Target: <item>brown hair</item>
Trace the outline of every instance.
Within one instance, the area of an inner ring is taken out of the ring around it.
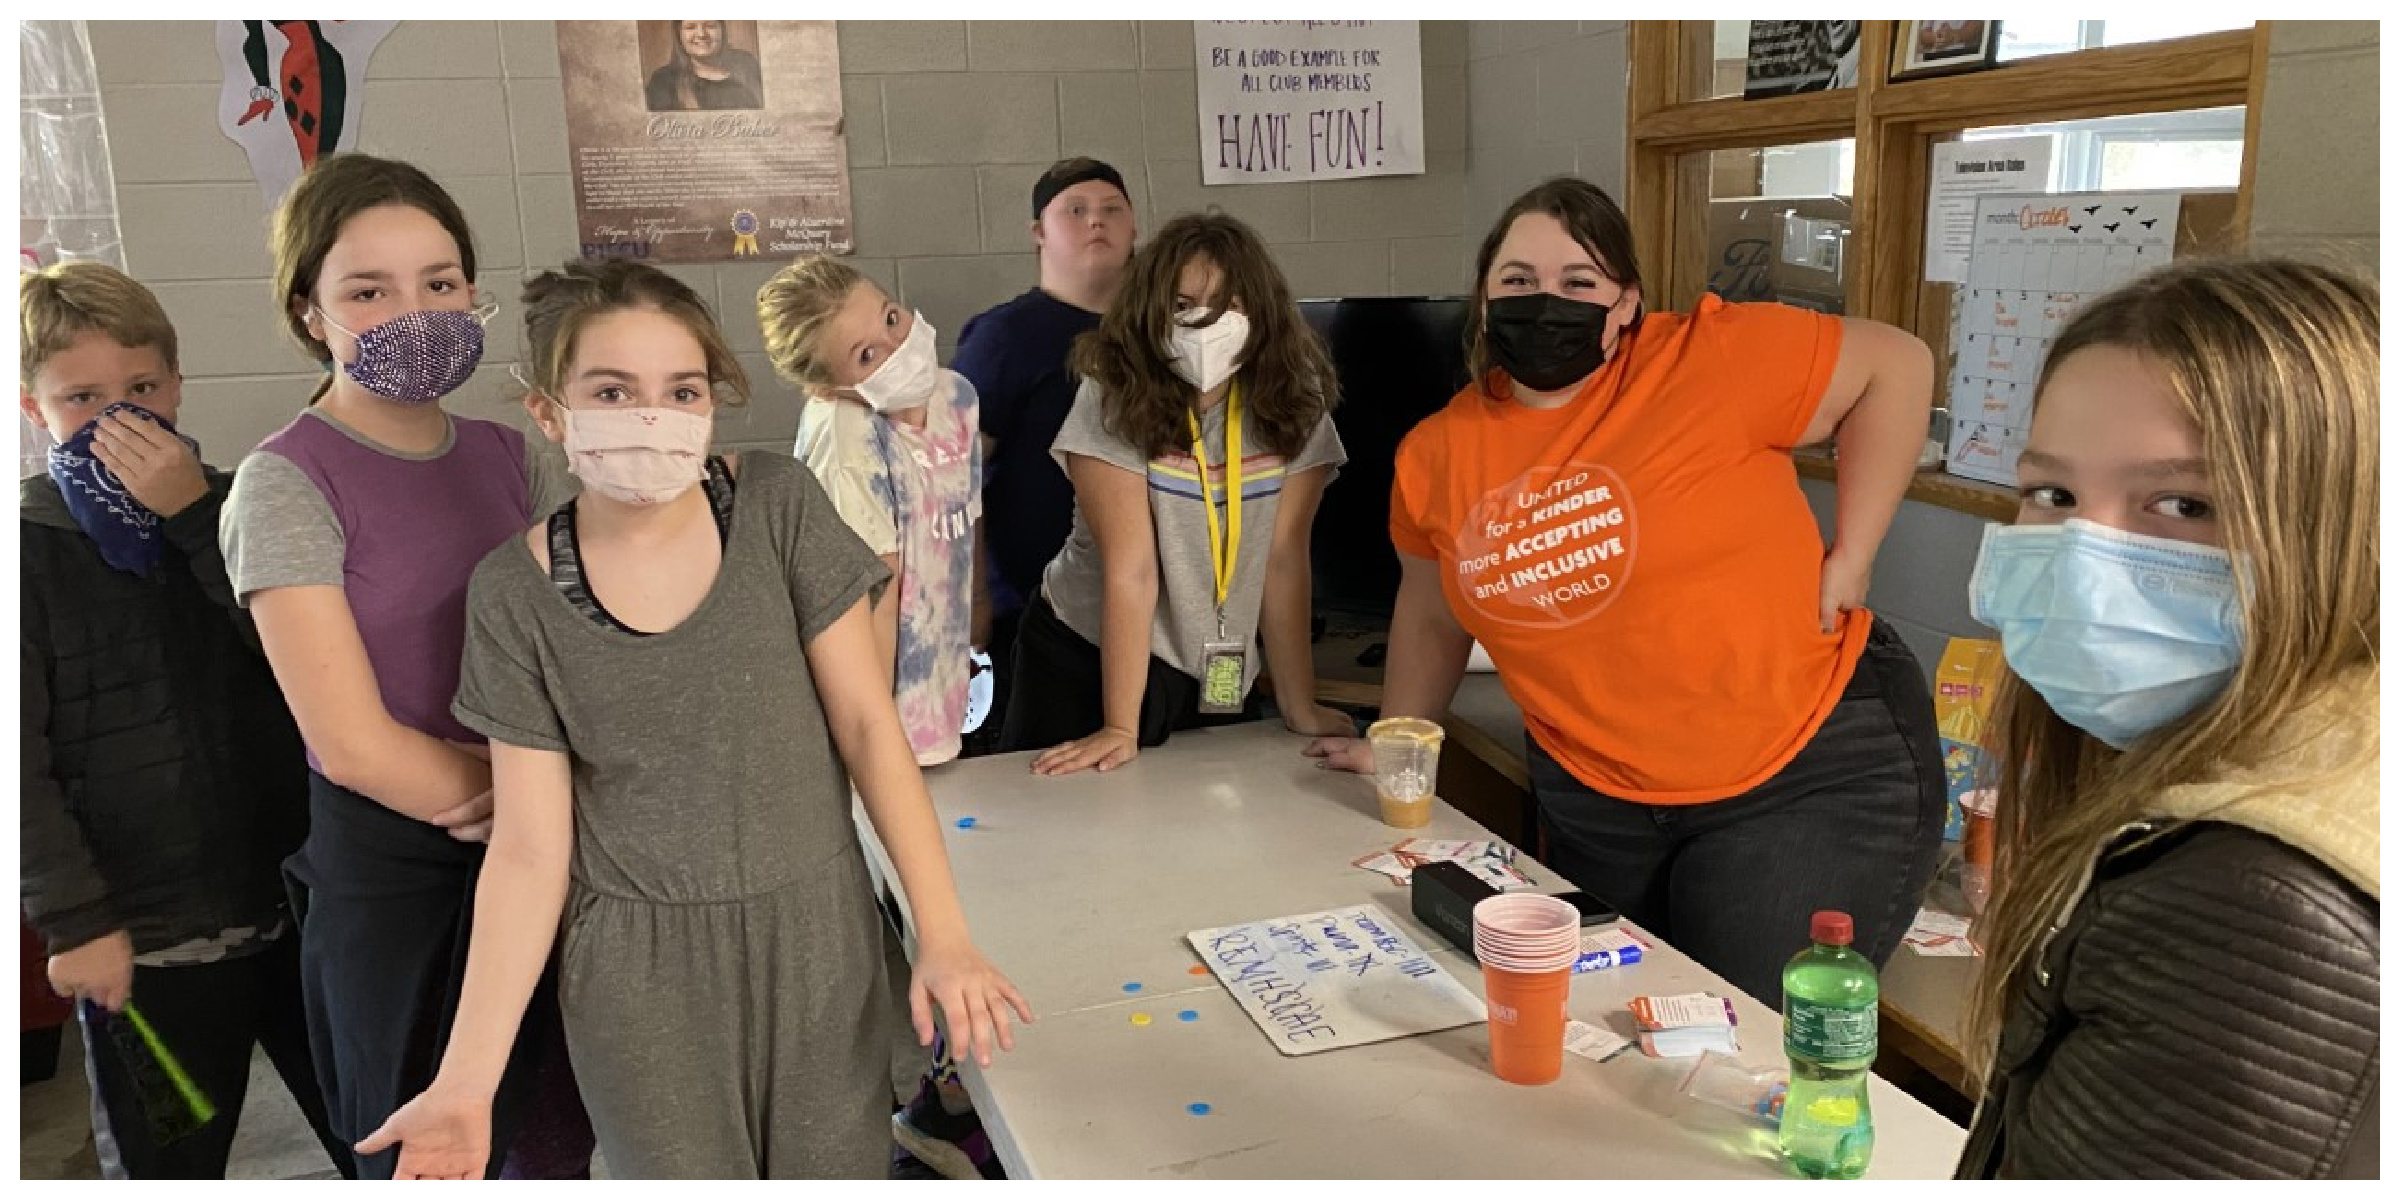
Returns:
[[[2342,672],[2375,661],[2380,637],[2379,424],[2379,293],[2376,285],[2328,268],[2288,260],[2204,259],[2173,264],[2096,299],[2071,318],[2043,364],[2035,405],[2061,363],[2088,347],[2136,351],[2157,368],[2199,432],[2226,548],[2233,560],[2243,636],[2239,662],[2224,691],[2197,711],[2118,752],[2060,718],[2034,689],[2009,673],[1995,703],[1993,743],[1996,778],[1994,894],[1978,925],[1987,963],[1967,1011],[1967,1057],[1988,1074],[2007,1007],[2039,965],[2052,930],[2067,919],[2086,870],[2123,827],[2146,815],[2159,792],[2258,758],[2290,715]]]
[[[1494,367],[1485,338],[1484,319],[1488,293],[1488,277],[1507,234],[1520,216],[1542,214],[1555,218],[1613,282],[1630,289],[1641,285],[1633,235],[1624,211],[1602,188],[1579,178],[1560,175],[1535,186],[1512,201],[1489,230],[1478,251],[1472,285],[1472,301],[1465,325],[1466,358],[1471,377],[1489,393],[1489,380]]]
[[[1246,418],[1263,448],[1286,457],[1297,454],[1322,418],[1339,402],[1338,381],[1321,340],[1302,320],[1283,277],[1255,232],[1238,220],[1213,209],[1172,219],[1134,256],[1125,279],[1098,328],[1081,336],[1072,348],[1071,367],[1100,386],[1106,430],[1152,457],[1184,444],[1190,436],[1188,416],[1197,400],[1192,386],[1173,371],[1165,352],[1175,322],[1178,278],[1186,263],[1205,258],[1222,272],[1221,294],[1203,300],[1211,324],[1234,296],[1240,298],[1250,330],[1237,373]]]
[[[472,285],[477,274],[474,242],[463,213],[453,198],[425,172],[409,163],[357,153],[344,153],[321,159],[302,174],[275,209],[270,232],[276,299],[287,332],[309,358],[330,366],[332,351],[311,335],[301,312],[294,312],[293,300],[312,301],[323,263],[347,222],[364,211],[388,205],[413,207],[428,214],[450,234],[459,249],[461,271]],[[316,392],[320,397],[331,382],[329,375]]]
[[[763,89],[756,58],[731,46],[730,34],[731,22],[719,19],[705,22],[716,26],[720,48],[718,59],[720,65],[728,71],[729,80],[739,83],[749,90],[747,107],[758,107]],[[664,68],[674,81],[676,101],[683,110],[698,110],[699,105],[696,93],[697,69],[683,43],[682,20],[665,22],[669,36],[671,58]]]
[[[828,255],[808,255],[789,263],[762,285],[757,294],[757,313],[769,359],[780,376],[811,394],[824,392],[833,386],[829,369],[816,344],[826,323],[866,277],[855,268]]]
[[[525,282],[522,294],[527,345],[526,382],[534,391],[557,398],[582,329],[597,317],[625,309],[649,309],[679,320],[702,347],[716,404],[739,405],[749,398],[749,380],[705,302],[688,285],[657,267],[624,259],[575,261],[534,275]]]
[[[66,262],[20,276],[21,384],[28,391],[44,362],[69,348],[78,337],[89,332],[100,332],[128,349],[155,348],[170,372],[179,371],[177,334],[155,295],[148,288],[112,266],[96,262]]]

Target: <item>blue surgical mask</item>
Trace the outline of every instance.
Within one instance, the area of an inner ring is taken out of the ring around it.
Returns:
[[[2044,698],[2057,716],[2120,750],[2210,701],[2221,692],[2241,658],[2242,632],[2231,559],[2224,551],[2199,544],[2134,534],[2080,519],[2049,526],[1997,526],[1987,529],[1970,585],[1972,616],[2000,632],[2004,655],[2011,669]]]

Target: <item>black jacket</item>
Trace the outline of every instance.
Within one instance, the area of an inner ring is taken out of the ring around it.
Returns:
[[[21,901],[24,913],[55,953],[125,929],[139,954],[238,927],[271,925],[285,906],[279,863],[303,840],[307,818],[307,767],[300,738],[260,649],[251,619],[235,605],[218,542],[218,520],[232,476],[210,469],[208,495],[161,525],[167,545],[154,574],[144,579],[110,567],[71,517],[55,483],[46,474],[21,481]]]
[[[1958,1170],[1959,1177],[2373,1178],[2378,1172],[2379,1066],[2379,902],[2313,856],[2262,833],[2227,823],[2197,822],[2102,857],[2092,882],[2041,958],[2042,969],[2010,1003],[1994,1068]]]

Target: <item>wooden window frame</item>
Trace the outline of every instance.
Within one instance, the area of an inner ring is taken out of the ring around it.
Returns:
[[[1977,72],[1900,81],[1889,78],[1896,21],[1863,21],[1857,87],[1753,100],[1732,97],[1686,101],[1689,82],[1713,72],[1713,21],[1632,21],[1626,204],[1650,290],[1666,308],[1683,308],[1698,298],[1707,278],[1705,207],[1687,201],[1707,195],[1706,152],[1854,138],[1857,172],[1851,184],[1852,226],[1844,284],[1846,313],[1920,332],[1925,207],[1933,139],[1974,127],[2051,122],[2245,105],[2244,148],[2234,221],[2237,236],[2247,236],[2270,23],[2149,43],[2084,50],[2019,60]],[[1935,472],[1910,493],[1914,497],[2001,521],[2013,516],[2016,498],[2006,490]],[[1829,466],[1802,461],[1806,474],[1829,474]]]

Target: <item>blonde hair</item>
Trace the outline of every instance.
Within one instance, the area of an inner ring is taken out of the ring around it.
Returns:
[[[830,390],[833,385],[828,361],[819,352],[817,344],[826,324],[859,284],[869,282],[859,270],[828,255],[808,255],[783,267],[758,290],[757,310],[767,354],[778,375],[812,395]]]
[[[2379,292],[2375,285],[2328,268],[2286,260],[2215,259],[2173,264],[2095,300],[2071,319],[2042,368],[2044,390],[2061,362],[2089,347],[2137,351],[2158,368],[2200,435],[2226,545],[2233,560],[2243,633],[2240,661],[2225,691],[2199,710],[2119,753],[2059,718],[2036,691],[2011,674],[2004,678],[1995,709],[1996,808],[1994,895],[1977,928],[1988,957],[1966,1023],[1968,1056],[1979,1076],[1988,1076],[2010,1003],[2038,967],[2050,935],[2065,919],[2095,855],[2165,789],[2211,777],[2225,763],[2254,762],[2300,706],[2346,669],[2375,660],[2379,638]]]
[[[657,267],[622,259],[598,262],[576,261],[536,274],[525,282],[522,295],[527,343],[526,382],[534,391],[558,398],[580,334],[591,321],[612,312],[629,309],[654,310],[680,321],[702,348],[717,405],[740,405],[749,399],[749,380],[705,302],[685,283]]]
[[[113,267],[97,262],[66,262],[20,276],[21,385],[29,391],[39,370],[51,357],[68,349],[80,335],[101,332],[128,349],[152,348],[161,355],[169,372],[179,371],[177,334],[155,295],[146,286]]]

